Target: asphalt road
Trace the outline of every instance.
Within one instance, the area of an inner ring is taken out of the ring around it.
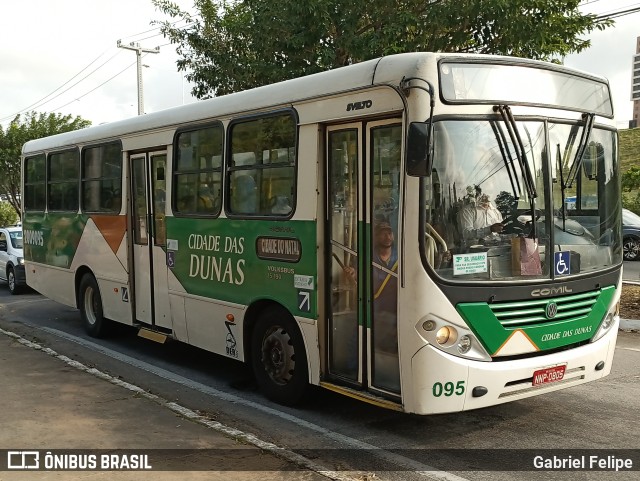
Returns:
[[[640,283],[640,261],[625,261],[623,264],[623,281],[635,282]]]
[[[318,462],[340,470],[358,472],[358,480],[373,478],[394,480],[435,479],[452,481],[477,480],[620,480],[638,479],[638,472],[532,471],[502,471],[514,457],[536,454],[565,456],[569,453],[610,453],[609,449],[630,450],[637,454],[640,447],[640,333],[620,332],[612,374],[600,381],[537,397],[471,412],[432,416],[415,416],[384,410],[317,388],[309,403],[301,408],[287,408],[268,402],[256,389],[248,372],[241,364],[179,343],[156,344],[138,337],[127,328],[105,341],[87,337],[82,328],[78,311],[52,302],[33,292],[13,297],[0,284],[0,327],[51,348],[58,352],[217,420],[280,446],[299,451]],[[444,471],[432,472],[434,465]]]

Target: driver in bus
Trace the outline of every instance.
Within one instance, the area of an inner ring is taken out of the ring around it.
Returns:
[[[394,234],[391,225],[385,220],[378,220],[374,226],[374,249],[372,255],[372,272],[374,332],[375,343],[376,347],[388,352],[397,352],[397,280],[398,258],[397,251],[394,244]],[[344,273],[355,283],[357,279],[357,273],[355,267],[344,267]]]
[[[469,203],[464,206],[460,212],[460,223],[464,239],[476,241],[490,235],[502,233],[504,227],[502,214],[490,200],[488,195],[482,193],[480,186],[475,186],[475,196]],[[474,188],[466,188],[469,191],[473,192]]]

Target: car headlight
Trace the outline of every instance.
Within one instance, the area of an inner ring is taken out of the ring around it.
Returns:
[[[18,260],[18,264],[23,265],[24,265],[24,258],[20,257],[18,257],[17,262]]]

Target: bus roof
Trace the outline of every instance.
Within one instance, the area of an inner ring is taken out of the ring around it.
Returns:
[[[417,52],[392,55],[363,62],[348,66],[293,79],[223,96],[205,100],[156,112],[29,141],[23,147],[23,155],[53,149],[57,149],[76,144],[89,143],[118,138],[128,134],[218,118],[238,113],[261,110],[374,85],[398,85],[403,77],[417,76],[425,64],[434,63],[441,58],[466,60],[479,59],[516,63],[533,66],[544,66],[549,68],[552,64],[528,59],[475,54],[458,54]],[[553,64],[553,69],[589,77],[595,80],[607,83],[604,78]]]

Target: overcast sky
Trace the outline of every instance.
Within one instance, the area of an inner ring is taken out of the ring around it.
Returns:
[[[138,112],[137,93],[136,52],[116,47],[119,38],[127,45],[134,40],[144,48],[160,47],[160,53],[148,54],[142,58],[143,68],[144,104],[147,113],[194,101],[189,94],[191,87],[177,71],[175,48],[150,24],[150,20],[164,20],[165,16],[154,8],[150,0],[4,0],[0,9],[0,37],[0,122],[5,126],[20,110],[53,111],[81,116],[95,124],[136,116]],[[172,0],[182,6],[192,7],[192,0]]]
[[[619,128],[628,128],[628,122],[632,117],[631,84],[632,57],[636,52],[636,40],[640,35],[640,12],[638,12],[615,19],[615,26],[604,31],[593,32],[590,36],[592,46],[582,53],[565,57],[565,65],[605,76],[609,79],[614,102],[615,117]],[[584,12],[600,14],[623,10],[632,7],[640,6],[640,0],[588,0],[582,8]]]
[[[190,94],[191,87],[177,71],[175,49],[150,24],[150,20],[163,20],[164,16],[147,0],[4,0],[0,9],[0,123],[5,125],[19,112],[33,110],[78,115],[96,124],[137,116],[136,55],[133,51],[116,48],[118,38],[125,44],[136,40],[144,48],[161,47],[159,54],[147,54],[143,59],[143,79],[145,112],[152,112],[194,101]],[[635,50],[636,37],[640,35],[640,12],[617,19],[615,28],[591,34],[592,47],[581,54],[568,56],[565,60],[566,65],[606,76],[611,82],[618,126],[624,128],[631,117],[632,104],[630,100],[631,60]],[[603,13],[639,4],[638,0],[587,0],[584,11]],[[172,0],[187,9],[192,8],[193,0]]]

